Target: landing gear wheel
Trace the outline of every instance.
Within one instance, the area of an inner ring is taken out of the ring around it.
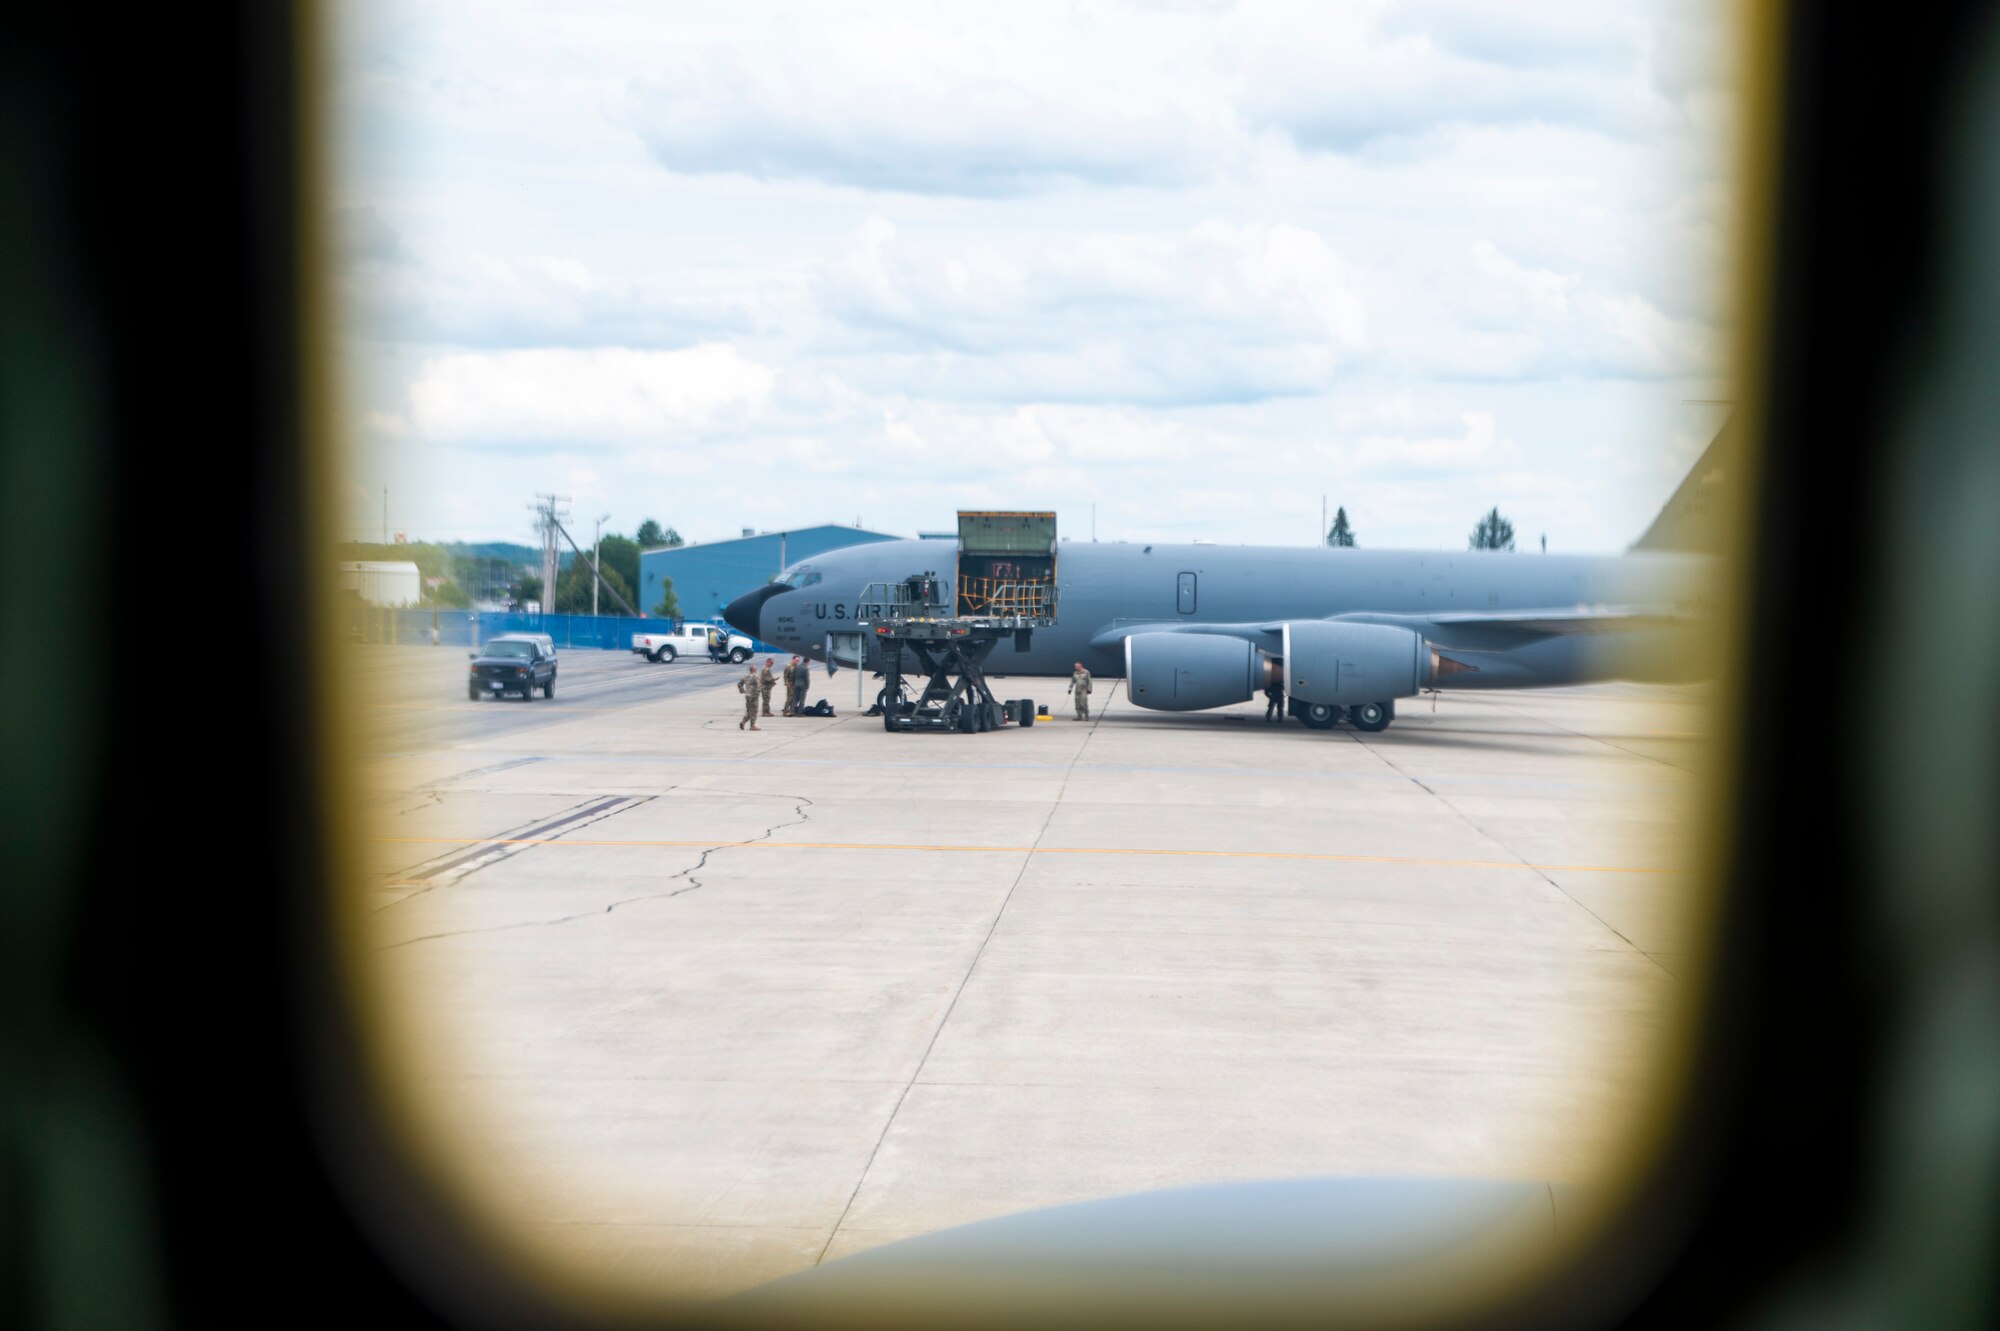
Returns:
[[[1386,729],[1393,717],[1393,705],[1388,702],[1375,702],[1354,705],[1349,710],[1349,720],[1356,730],[1371,733],[1379,732]]]
[[[1295,704],[1295,713],[1305,726],[1317,730],[1330,730],[1340,718],[1340,707],[1328,704],[1299,702]]]

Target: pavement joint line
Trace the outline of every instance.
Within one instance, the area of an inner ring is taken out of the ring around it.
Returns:
[[[1692,776],[1699,775],[1691,769],[1613,742],[1607,738],[1578,731],[1554,721],[1543,720],[1543,724],[1559,732],[1602,745],[1622,753]],[[1518,708],[1508,708],[1517,715],[1521,714]],[[1659,735],[1664,732],[1648,731],[1649,735]],[[1693,738],[1688,736],[1676,736],[1682,738]]]
[[[1523,863],[1519,866],[1531,870],[1546,883],[1588,914],[1615,937],[1670,976],[1671,971],[1649,952],[1642,948],[1631,938],[1549,876],[1550,872],[1566,869],[1573,871],[1582,866],[1548,866]],[[1427,785],[1413,773],[1403,773],[1459,820],[1483,837],[1506,849],[1505,843],[1458,807],[1446,796]],[[1403,769],[1385,754],[1377,752],[1375,746],[1365,743],[1358,734],[1355,739],[1393,770],[1402,773]],[[1565,729],[1552,723],[1547,723],[1557,730]],[[1565,731],[1575,736],[1579,732]]]
[[[912,843],[716,841],[697,839],[614,840],[571,838],[492,838],[380,837],[372,839],[383,844],[513,845],[552,845],[577,848],[684,848],[794,850],[832,850],[1051,855],[1079,855],[1270,859],[1350,863],[1419,865],[1433,867],[1636,874],[1682,874],[1688,870],[1670,867],[1586,865],[1307,852],[1121,847],[1070,847]]]
[[[815,1267],[823,1262],[837,1238],[870,1172],[911,1091],[922,1079],[925,1067],[980,962],[1026,873],[1034,852],[1030,847],[967,967],[888,1116],[844,1206],[814,1262]],[[1036,838],[1036,846],[1046,833],[1060,807],[1069,780],[1095,732],[1094,723],[1077,746],[1062,784],[1049,803],[1049,809]]]

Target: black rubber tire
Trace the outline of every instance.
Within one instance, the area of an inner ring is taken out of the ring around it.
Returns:
[[[1295,713],[1304,725],[1311,729],[1320,730],[1330,730],[1340,719],[1341,708],[1333,705],[1295,702]]]
[[[1385,730],[1393,718],[1392,704],[1385,702],[1356,704],[1349,709],[1349,720],[1356,730],[1366,733],[1375,733]]]
[[[543,697],[546,699],[552,699],[554,695],[554,685],[555,681],[552,676],[543,686]]]
[[[728,659],[731,664],[741,664],[748,660],[752,654],[749,649],[737,648],[729,652]]]
[[[897,721],[897,714],[895,710],[885,707],[882,712],[882,716],[885,730],[894,734],[898,730]]]
[[[677,650],[670,645],[663,645],[658,650],[651,654],[649,659],[655,664],[666,664],[677,660]]]
[[[1025,699],[1020,703],[1023,710],[1021,714],[1021,724],[1025,727],[1030,727],[1035,724],[1036,714],[1035,702],[1031,699]]]
[[[481,698],[482,694],[475,688],[468,688],[468,697],[469,701],[476,702]]]

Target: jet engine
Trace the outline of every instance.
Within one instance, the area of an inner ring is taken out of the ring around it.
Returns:
[[[1283,627],[1286,692],[1302,702],[1348,706],[1412,696],[1441,676],[1472,668],[1438,655],[1417,631],[1386,625],[1294,620]]]
[[[1279,678],[1279,668],[1274,659],[1243,638],[1203,634],[1158,632],[1136,634],[1125,639],[1125,660],[1128,697],[1139,706],[1166,711],[1193,711],[1243,702]]]

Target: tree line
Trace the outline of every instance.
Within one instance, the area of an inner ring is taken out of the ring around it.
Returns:
[[[419,542],[387,545],[367,542],[344,542],[337,556],[341,561],[387,561],[416,563],[420,576],[421,605],[439,608],[468,608],[476,601],[502,601],[515,610],[538,608],[543,588],[533,547],[518,547],[526,558],[510,559],[464,543]],[[632,536],[606,531],[597,548],[604,582],[634,605],[640,578],[640,555],[644,550],[682,546],[685,541],[674,528],[647,518]],[[553,609],[562,614],[591,614],[593,582],[589,560],[564,551],[560,560]],[[613,596],[598,596],[599,614],[623,615]],[[673,603],[666,617],[678,615],[678,606],[668,582],[662,604]],[[663,614],[657,606],[650,613]]]
[[[1478,520],[1468,539],[1468,548],[1475,550],[1496,550],[1513,551],[1515,547],[1515,534],[1513,524],[1500,514],[1496,506]],[[1325,538],[1327,547],[1346,548],[1357,546],[1356,534],[1343,506],[1337,508],[1334,518]]]

